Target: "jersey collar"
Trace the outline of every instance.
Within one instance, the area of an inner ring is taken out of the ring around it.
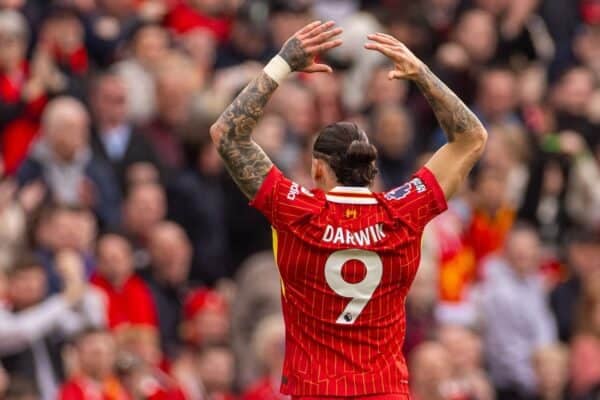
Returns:
[[[372,192],[367,187],[357,187],[337,186],[327,193],[326,194],[326,198],[329,202],[344,204],[359,204],[364,205],[373,204],[377,204],[378,202]]]

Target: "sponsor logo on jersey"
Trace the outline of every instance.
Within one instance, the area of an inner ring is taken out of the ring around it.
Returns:
[[[422,193],[426,191],[426,186],[420,178],[415,178],[401,186],[390,191],[385,194],[385,198],[388,200],[399,200],[403,199],[409,195],[413,190],[418,193]]]
[[[314,197],[313,193],[296,183],[294,181],[290,187],[290,189],[287,195],[287,199],[292,201],[296,199],[297,195],[301,193],[310,197]]]
[[[386,235],[383,230],[383,224],[374,224],[358,231],[353,231],[339,227],[335,227],[331,225],[327,225],[323,234],[322,241],[328,243],[348,245],[359,246],[366,246],[380,242]]]

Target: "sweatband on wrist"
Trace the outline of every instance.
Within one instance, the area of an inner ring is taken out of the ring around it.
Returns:
[[[264,67],[263,71],[277,83],[280,84],[292,71],[290,65],[279,55],[274,56],[270,62]]]

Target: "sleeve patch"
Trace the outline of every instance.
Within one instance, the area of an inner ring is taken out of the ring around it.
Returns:
[[[417,177],[406,183],[405,184],[390,191],[385,194],[385,198],[388,200],[399,200],[403,199],[413,192],[413,190],[419,193],[423,193],[428,189],[424,183],[421,179]]]

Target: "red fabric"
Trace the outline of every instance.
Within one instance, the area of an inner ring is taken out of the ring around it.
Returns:
[[[8,123],[3,129],[1,133],[1,152],[4,165],[5,173],[11,175],[15,173],[19,166],[26,156],[29,148],[36,136],[39,128],[39,120],[43,110],[47,102],[46,96],[41,96],[28,103],[22,113],[14,120]],[[16,77],[10,77],[5,74],[0,73],[0,97],[1,101],[7,104],[15,104],[19,102],[21,98],[21,94],[28,75],[28,66],[24,62],[20,75]]]
[[[183,313],[186,320],[192,319],[197,313],[206,309],[213,309],[218,311],[227,312],[228,310],[228,306],[225,300],[217,291],[204,288],[196,290],[189,294],[185,301],[183,308]]]
[[[59,400],[129,400],[130,398],[120,384],[117,379],[109,379],[103,384],[99,384],[82,377],[76,377],[64,383],[59,392],[58,397]]]
[[[514,210],[507,207],[503,207],[494,214],[496,215],[491,215],[481,210],[475,210],[470,225],[467,230],[464,239],[466,245],[470,247],[473,251],[476,262],[480,261],[486,256],[495,252],[503,247],[506,237],[514,222],[516,216]]]
[[[281,394],[278,387],[274,383],[272,377],[265,377],[257,382],[246,391],[242,396],[242,400],[287,400],[291,398],[286,395]]]
[[[54,50],[54,56],[58,63],[65,66],[72,72],[77,75],[81,75],[85,74],[88,70],[89,66],[88,54],[86,49],[83,45],[71,53],[66,54],[57,49]]]
[[[286,331],[286,348],[281,389],[283,393],[299,396],[362,396],[375,393],[408,395],[408,372],[402,349],[406,329],[404,301],[419,264],[422,231],[427,223],[447,208],[442,190],[430,171],[424,167],[407,183],[387,193],[370,193],[364,188],[339,188],[327,194],[317,190],[311,192],[288,180],[275,166],[267,176],[252,205],[265,214],[274,227],[274,250],[282,282],[282,300]]]
[[[343,397],[293,397],[292,400],[410,400],[410,396],[407,394],[390,394],[388,395],[381,395],[365,396]]]
[[[217,40],[221,42],[226,42],[229,38],[232,26],[232,19],[224,17],[222,18],[217,18],[201,14],[200,12],[183,1],[180,1],[169,13],[166,17],[165,22],[166,26],[174,30],[178,34],[184,34],[198,28],[202,28],[207,29],[212,32]]]
[[[150,290],[142,279],[135,275],[131,275],[121,288],[115,288],[105,279],[98,274],[94,274],[91,279],[91,283],[98,287],[106,295],[107,301],[107,318],[109,327],[113,329],[125,324],[157,326],[157,313],[151,295]]]

